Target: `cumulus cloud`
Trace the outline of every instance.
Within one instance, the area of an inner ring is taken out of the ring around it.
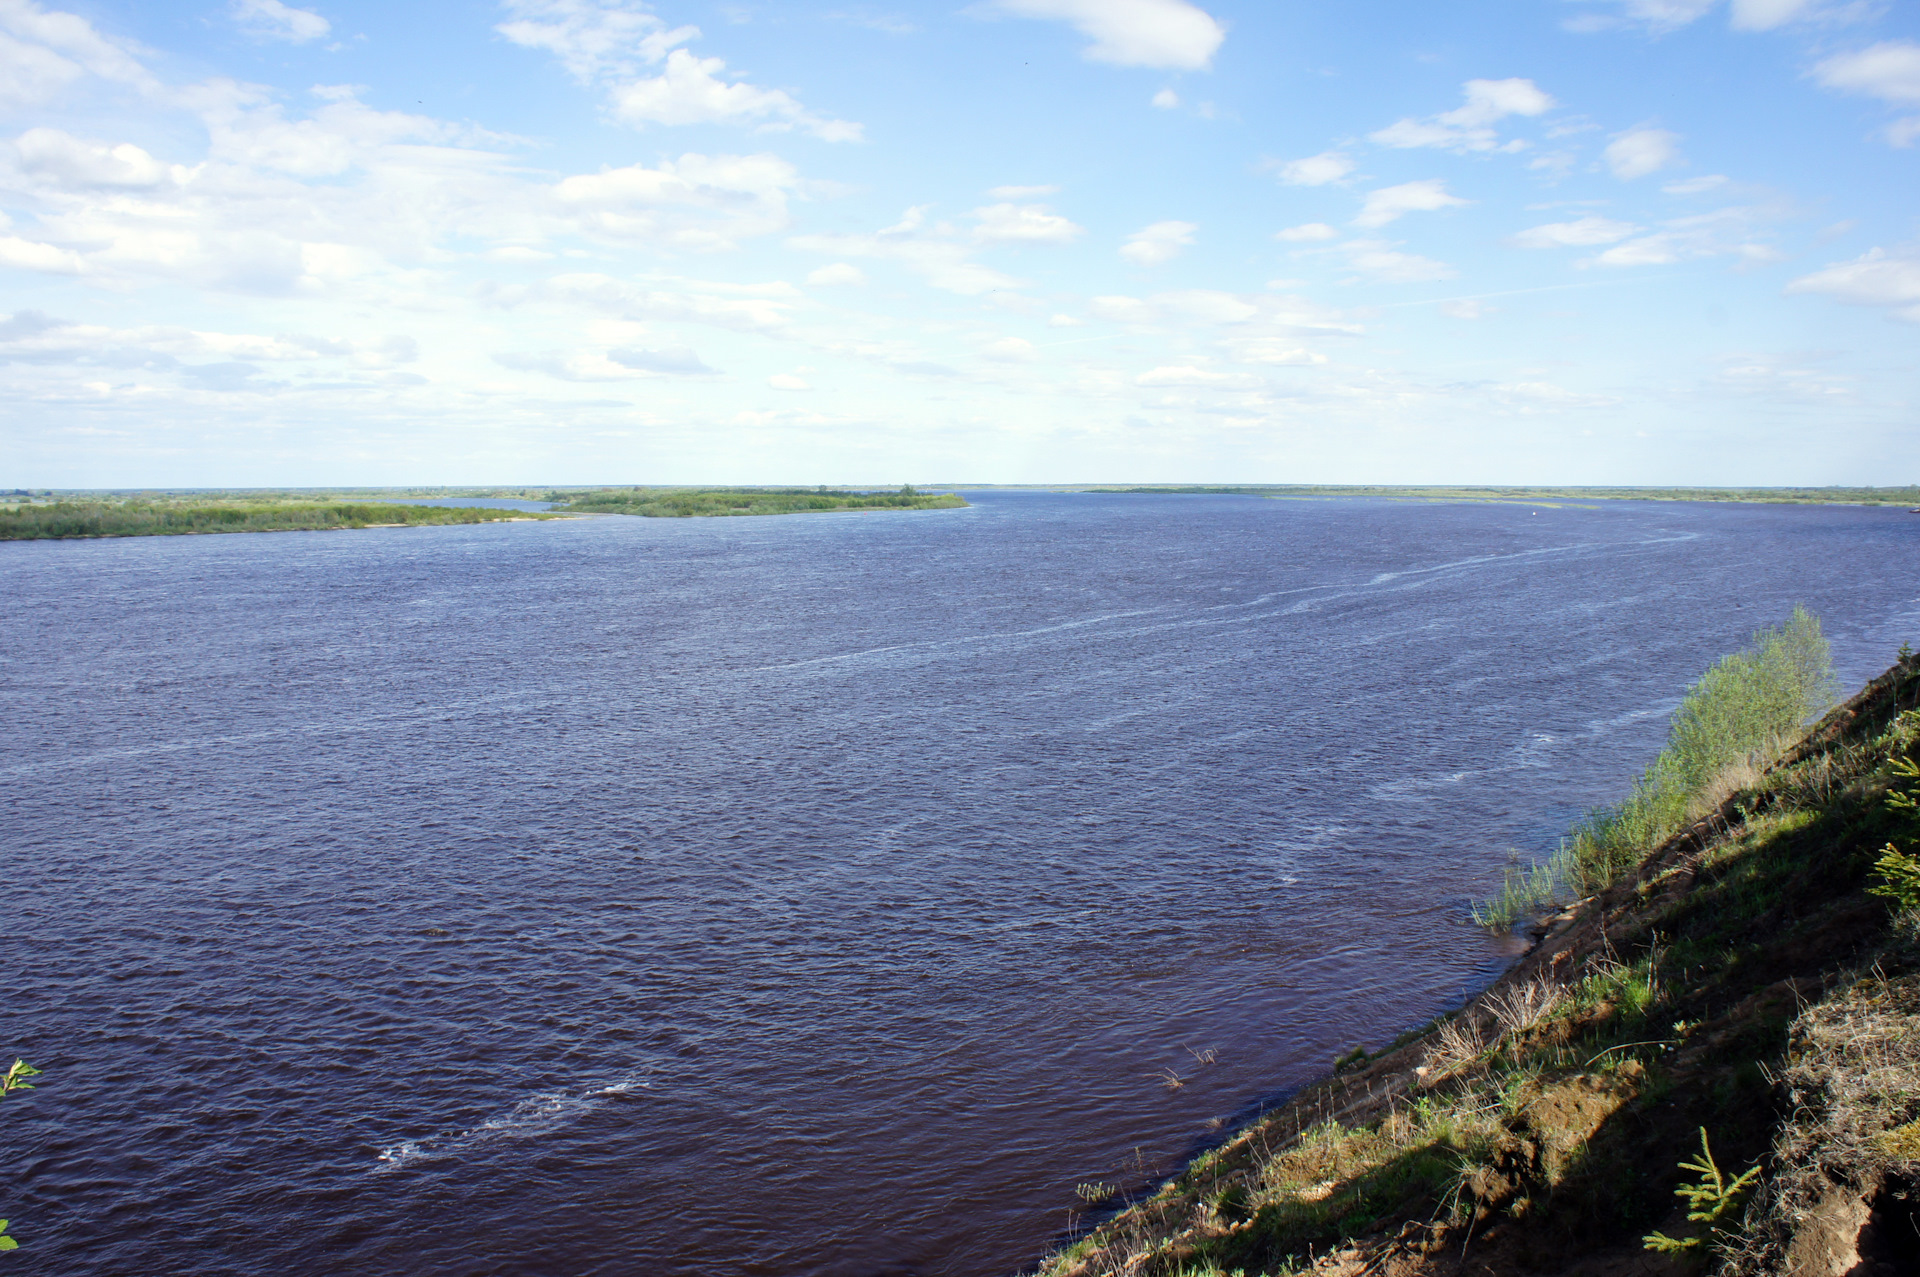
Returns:
[[[808,391],[812,389],[811,385],[801,376],[789,373],[772,374],[767,381],[770,388],[787,391]]]
[[[709,123],[755,124],[763,131],[784,131],[796,128],[827,141],[857,141],[862,139],[862,125],[816,116],[785,91],[720,78],[727,65],[721,58],[701,58],[684,49],[674,49],[668,54],[663,74],[612,87],[612,113],[623,122],[638,126],[649,124],[679,125]]]
[[[1831,57],[1816,65],[1812,73],[1817,82],[1831,89],[1875,97],[1890,104],[1906,106],[1920,104],[1920,43],[1906,40],[1883,41],[1863,50]],[[1920,116],[1908,116],[1890,123],[1886,131],[1886,139],[1892,146],[1904,148],[1920,139]]]
[[[1260,378],[1251,374],[1227,372],[1190,365],[1169,365],[1155,368],[1136,376],[1133,383],[1142,387],[1178,387],[1224,389],[1254,389],[1262,384]]]
[[[1032,243],[1060,245],[1070,243],[1082,234],[1084,228],[1053,212],[1044,204],[1021,204],[1003,202],[974,210],[975,221],[974,238],[983,243]]]
[[[926,226],[926,205],[909,209],[896,224],[871,234],[825,233],[797,236],[787,241],[790,247],[827,256],[891,260],[924,279],[931,286],[969,297],[1018,288],[1022,282],[971,259],[978,241],[964,241],[952,226]]]
[[[671,48],[700,36],[698,27],[686,26],[670,29],[643,4],[619,0],[506,0],[504,7],[512,18],[495,29],[518,46],[545,50],[555,55],[569,73],[584,84],[607,76],[636,76],[640,67],[659,63]]]
[[[67,189],[102,188],[137,189],[180,184],[193,175],[186,167],[161,163],[143,149],[128,142],[116,145],[81,139],[54,128],[34,128],[20,135],[13,143],[20,171],[34,178],[57,184]]]
[[[1562,24],[1570,31],[1589,33],[1633,25],[1657,33],[1664,33],[1689,24],[1703,16],[1713,8],[1717,0],[1621,0],[1609,6],[1614,12],[1583,13],[1569,19]]]
[[[1633,180],[1653,174],[1679,162],[1678,135],[1666,130],[1648,126],[1641,126],[1615,136],[1604,151],[1604,158],[1613,175],[1620,180]]]
[[[1492,313],[1494,308],[1487,306],[1482,300],[1474,298],[1457,298],[1440,303],[1437,308],[1441,313],[1453,318],[1465,320],[1476,320]]]
[[[1339,237],[1339,232],[1333,227],[1325,223],[1313,222],[1286,228],[1276,232],[1275,238],[1283,242],[1311,242],[1331,240]]]
[[[652,168],[639,164],[566,178],[552,188],[556,205],[583,228],[612,239],[660,244],[697,251],[732,248],[740,239],[782,230],[788,222],[787,196],[801,184],[798,172],[790,163],[772,154],[708,156],[690,153]]]
[[[1144,267],[1154,267],[1170,261],[1193,243],[1198,226],[1189,222],[1170,220],[1154,223],[1133,233],[1119,251],[1121,257],[1132,264]]]
[[[1093,41],[1082,53],[1087,59],[1116,65],[1195,70],[1206,68],[1225,37],[1225,28],[1208,13],[1185,0],[992,0],[992,9],[1015,17],[1066,22]]]
[[[1181,101],[1178,94],[1172,88],[1163,88],[1154,94],[1150,100],[1151,105],[1160,109],[1169,110],[1179,108]]]
[[[1401,149],[1432,148],[1464,153],[1503,148],[1492,125],[1511,115],[1540,116],[1557,103],[1529,79],[1513,78],[1500,80],[1474,79],[1463,85],[1464,102],[1459,108],[1426,119],[1406,118],[1368,135],[1376,144]],[[1516,149],[1521,143],[1507,143],[1505,149]]]
[[[1731,207],[1689,217],[1673,219],[1662,224],[1663,229],[1618,243],[1590,260],[1592,264],[1607,267],[1656,266],[1709,257],[1729,256],[1749,265],[1781,260],[1781,253],[1754,229],[1758,214],[1753,208]]]
[[[808,283],[821,286],[861,286],[867,282],[867,276],[858,268],[848,263],[838,262],[817,268],[809,273],[806,277]]]
[[[1885,309],[1895,317],[1920,324],[1920,255],[1910,251],[1891,255],[1878,247],[1861,256],[1847,262],[1836,263],[1790,282],[1786,288],[1787,293],[1824,295],[1847,304]]]
[[[1007,363],[1025,363],[1034,361],[1038,356],[1037,348],[1029,341],[1016,337],[1006,337],[983,346],[980,351],[982,357],[991,361]]]
[[[258,38],[301,43],[324,37],[332,30],[328,19],[310,10],[292,8],[278,0],[232,0],[229,10],[230,16],[243,31]]]
[[[817,115],[784,90],[758,87],[728,74],[723,58],[703,58],[680,46],[700,35],[698,27],[669,28],[643,5],[626,0],[508,0],[512,19],[495,28],[512,43],[551,52],[579,81],[604,86],[613,117],[636,128],[651,125],[732,124],[756,127],[762,131],[803,131],[827,141],[861,141],[861,125]],[[643,69],[657,66],[660,73],[648,75]]]
[[[1546,224],[1528,229],[1513,236],[1510,242],[1519,248],[1536,249],[1567,247],[1589,247],[1615,243],[1637,233],[1641,228],[1635,225],[1597,216],[1590,216],[1567,222]]]
[[[482,299],[504,308],[531,303],[555,303],[595,310],[632,321],[690,322],[741,332],[776,333],[788,323],[793,302],[782,297],[759,295],[732,296],[686,287],[666,287],[629,282],[598,273],[582,272],[558,275],[529,288],[488,290]]]
[[[659,349],[628,348],[607,350],[607,358],[612,362],[629,369],[663,375],[712,376],[718,372],[706,364],[690,347],[672,347]]]
[[[1365,198],[1361,212],[1353,219],[1356,225],[1372,228],[1386,225],[1411,212],[1432,211],[1464,206],[1472,202],[1447,193],[1443,179],[1428,179],[1379,189],[1369,193]]]
[[[26,107],[41,104],[87,74],[149,92],[161,87],[140,60],[143,52],[137,45],[103,36],[86,19],[71,13],[45,10],[30,0],[5,0],[0,6],[0,75],[0,103]]]
[[[1313,156],[1287,162],[1278,166],[1277,171],[1280,180],[1290,185],[1309,186],[1320,186],[1338,181],[1350,174],[1356,166],[1352,159],[1336,151],[1329,151]]]
[[[1456,277],[1458,272],[1446,263],[1417,255],[1398,251],[1394,245],[1386,241],[1358,239],[1344,243],[1340,247],[1358,280],[1382,283],[1409,283],[1439,281]]]

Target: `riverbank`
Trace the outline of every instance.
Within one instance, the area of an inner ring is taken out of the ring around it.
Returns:
[[[191,534],[355,529],[374,527],[437,526],[551,518],[557,516],[506,509],[353,502],[129,501],[59,502],[0,508],[0,540],[68,539]]]
[[[547,495],[558,510],[582,513],[607,513],[647,517],[720,517],[865,510],[922,510],[964,508],[969,503],[955,493],[921,493],[908,484],[896,492],[863,492],[839,489],[769,488],[679,488],[657,487],[612,488],[581,492],[557,490]]]
[[[1315,499],[1366,497],[1405,501],[1535,503],[1597,501],[1657,501],[1768,504],[1828,504],[1907,507],[1920,506],[1920,485],[1885,487],[1811,487],[1775,488],[1637,487],[1320,485],[1115,485],[1085,484],[1037,485],[945,484],[963,490],[1037,490],[1067,492],[1098,492],[1145,495],[1241,495],[1274,498]]]
[[[1914,761],[1920,747],[1920,659],[1903,652],[1901,661],[1819,722],[1802,740],[1607,886],[1543,924],[1531,951],[1467,1008],[1370,1053],[1363,1050],[1045,1263],[1046,1277],[1315,1273],[1333,1277],[1482,1273],[1867,1273],[1872,1264],[1920,1262],[1914,1198],[1920,1185],[1920,902],[1920,882],[1906,879],[1907,900],[1892,901],[1907,870],[1893,847],[1915,852]],[[1755,1167],[1740,1191],[1724,1187]],[[1693,1214],[1679,1190],[1696,1189]]]

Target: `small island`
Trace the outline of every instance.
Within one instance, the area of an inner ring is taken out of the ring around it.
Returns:
[[[656,517],[704,517],[783,514],[838,511],[952,509],[969,505],[957,493],[924,493],[907,484],[896,492],[863,492],[858,490],[818,488],[720,488],[636,487],[554,491],[547,496],[557,509],[572,513],[598,513]]]
[[[0,540],[67,539],[217,533],[338,530],[342,529],[463,524],[558,517],[510,509],[436,506],[363,501],[201,496],[186,499],[87,497],[0,506]]]

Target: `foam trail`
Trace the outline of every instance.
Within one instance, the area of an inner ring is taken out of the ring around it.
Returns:
[[[520,1101],[508,1111],[464,1131],[396,1142],[379,1150],[374,1169],[378,1172],[397,1170],[420,1161],[449,1159],[472,1147],[502,1139],[530,1139],[563,1127],[612,1098],[631,1095],[652,1085],[636,1077],[607,1084],[574,1091],[542,1093]]]

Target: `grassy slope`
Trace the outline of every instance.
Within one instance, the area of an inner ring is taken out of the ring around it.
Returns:
[[[0,539],[53,539],[356,528],[379,525],[442,525],[546,517],[508,510],[367,503],[259,502],[101,502],[95,501],[28,505],[0,511]]]
[[[664,517],[738,516],[858,510],[961,508],[968,504],[955,493],[919,493],[908,487],[896,492],[866,493],[846,490],[725,488],[702,489],[637,487],[574,493],[556,491],[551,496],[569,511]]]
[[[1837,1251],[1838,1273],[1893,1235],[1885,1183],[1919,1183],[1920,1125],[1920,925],[1863,890],[1881,846],[1913,838],[1912,820],[1887,806],[1888,759],[1920,749],[1920,718],[1896,718],[1920,702],[1920,658],[1907,658],[1830,715],[1753,784],[1662,846],[1620,882],[1563,914],[1526,959],[1462,1013],[1346,1066],[1195,1162],[1167,1186],[1051,1259],[1045,1274],[1389,1273],[1651,1273],[1783,1271],[1818,1243]],[[1673,1192],[1704,1128],[1729,1172],[1760,1162],[1765,1174],[1737,1237],[1684,1258],[1651,1254],[1640,1239],[1655,1228],[1677,1238],[1695,1234]]]

